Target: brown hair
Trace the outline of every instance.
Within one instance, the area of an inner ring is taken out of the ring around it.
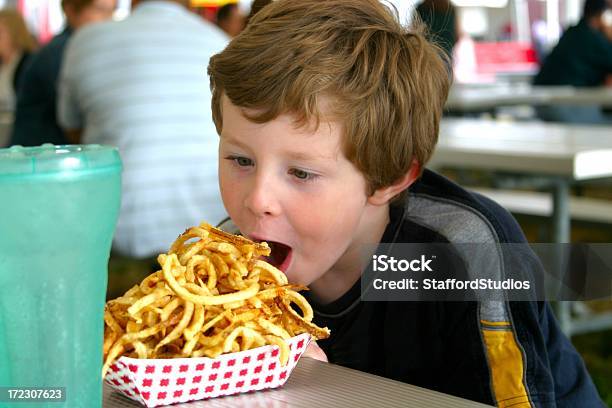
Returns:
[[[257,123],[265,123],[285,113],[295,114],[297,126],[320,121],[320,97],[328,97],[335,116],[344,127],[343,154],[365,175],[371,194],[377,189],[391,185],[407,173],[414,158],[423,166],[429,159],[437,141],[440,119],[450,84],[450,73],[441,50],[426,40],[420,27],[409,29],[402,27],[395,13],[377,0],[279,0],[272,3],[255,15],[245,30],[230,43],[224,51],[212,57],[208,69],[213,97],[212,103],[213,119],[220,134],[222,127],[221,97],[224,93],[234,105],[243,108],[244,116]]]
[[[37,43],[34,37],[28,29],[22,16],[16,9],[4,9],[0,11],[0,21],[5,24],[11,37],[12,42],[14,47],[19,50],[25,52],[33,52],[37,47]]]

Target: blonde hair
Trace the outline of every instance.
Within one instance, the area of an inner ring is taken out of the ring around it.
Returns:
[[[343,125],[343,153],[363,174],[369,186],[369,193],[398,181],[408,172],[414,159],[423,166],[429,159],[437,141],[440,120],[450,84],[450,69],[441,50],[426,40],[421,27],[408,29],[399,24],[398,14],[377,0],[279,0],[271,3],[254,16],[245,30],[220,53],[212,57],[208,69],[213,97],[212,103],[213,119],[220,134],[222,125],[221,95],[226,95],[233,104],[254,113],[243,112],[248,119],[258,123],[265,123],[285,113],[295,114],[297,126],[320,121],[321,97],[327,97],[335,115]]]
[[[4,9],[0,11],[0,23],[4,23],[7,28],[13,44],[16,49],[26,52],[31,52],[35,50],[38,45],[33,35],[30,33],[22,16],[16,9]]]

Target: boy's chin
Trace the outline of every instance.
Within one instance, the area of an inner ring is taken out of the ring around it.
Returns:
[[[287,278],[289,283],[291,284],[300,285],[304,285],[306,286],[311,282],[307,279],[303,279],[305,278],[299,274],[299,273],[293,265],[290,265],[290,266],[287,270],[282,272],[287,276]]]
[[[298,285],[309,286],[314,282],[321,276],[309,276],[302,271],[297,270],[295,267],[290,267],[285,274],[290,284]]]

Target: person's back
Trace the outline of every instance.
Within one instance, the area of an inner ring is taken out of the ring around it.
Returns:
[[[606,37],[608,30],[604,17],[604,12],[611,7],[606,0],[585,0],[582,19],[577,25],[569,28],[562,36],[558,43],[545,60],[539,72],[533,81],[534,85],[547,86],[565,86],[588,87],[603,86],[612,73],[612,39]],[[546,105],[536,106],[536,112],[539,118],[545,121],[581,124],[612,124],[612,117],[604,113],[599,105],[594,103],[589,105]]]
[[[541,68],[534,80],[534,85],[568,85],[580,87],[590,87],[602,85],[607,74],[612,73],[612,43],[600,32],[594,29],[583,19],[578,24],[567,29],[555,47],[545,59]]]
[[[217,137],[210,115],[210,92],[205,72],[210,56],[224,47],[227,42],[217,28],[202,21],[179,4],[161,1],[149,1],[139,4],[127,20],[102,24],[84,30],[75,36],[67,51],[60,82],[60,122],[66,130],[84,128],[82,142],[110,144],[118,147],[124,164],[122,207],[114,241],[115,249],[128,256],[141,257],[153,255],[163,250],[184,228],[204,220],[215,222],[223,218],[224,212],[219,196],[217,181]]]
[[[66,29],[33,56],[25,71],[22,83],[18,90],[15,115],[10,144],[13,145],[34,146],[47,142],[59,145],[68,143],[63,131],[56,122],[56,83],[59,72],[63,50],[70,35],[70,30]]]

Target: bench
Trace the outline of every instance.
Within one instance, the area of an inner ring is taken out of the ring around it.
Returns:
[[[553,209],[552,196],[548,193],[530,191],[510,190],[501,190],[482,188],[471,188],[471,190],[495,201],[512,213],[526,215],[549,217],[552,215]],[[612,201],[599,199],[580,197],[570,197],[570,212],[572,220],[576,220],[608,224],[612,224]]]
[[[471,188],[471,190],[492,199],[512,213],[526,215],[548,217],[552,215],[553,207],[551,194],[545,193],[515,190],[501,190],[481,188]],[[558,307],[566,308],[559,318],[564,321],[568,336],[608,329],[612,327],[612,312],[606,312],[599,314],[593,314],[583,302],[560,302],[565,304]],[[612,201],[580,197],[570,197],[570,209],[571,219],[599,223],[612,224]],[[577,316],[572,318],[572,311]]]

